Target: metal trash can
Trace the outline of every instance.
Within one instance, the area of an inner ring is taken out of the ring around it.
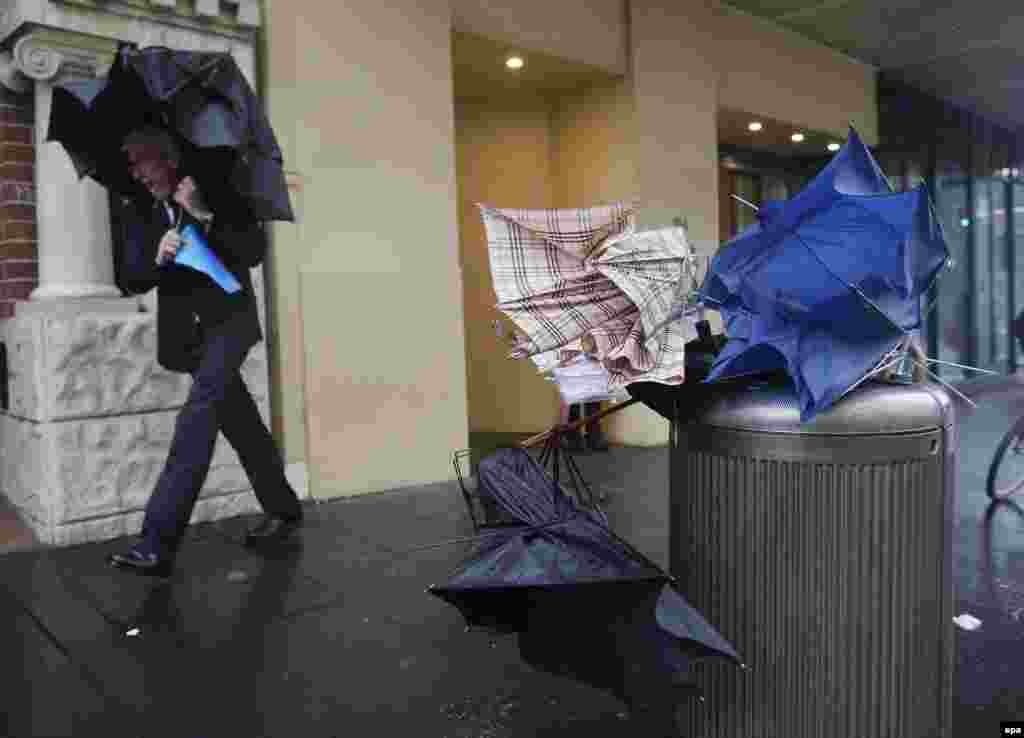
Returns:
[[[705,701],[688,700],[679,712],[682,734],[693,737],[838,738],[940,738],[950,736],[954,654],[952,560],[955,493],[956,419],[950,396],[936,385],[866,385],[809,423],[801,425],[795,392],[777,384],[716,389],[707,393],[699,408],[673,424],[671,455],[671,568],[688,600],[735,645],[749,670],[708,661],[697,668]]]

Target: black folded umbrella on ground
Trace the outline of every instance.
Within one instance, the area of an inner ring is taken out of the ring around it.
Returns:
[[[479,462],[480,490],[524,524],[489,533],[446,585],[431,587],[430,592],[460,609],[468,624],[503,633],[518,633],[521,657],[532,666],[610,691],[633,708],[676,699],[677,689],[695,689],[690,667],[693,661],[719,655],[740,663],[734,648],[675,590],[672,577],[612,531],[598,513],[579,508],[524,449],[502,449]]]
[[[145,191],[129,177],[127,159],[120,149],[126,134],[147,124],[162,127],[175,137],[184,151],[183,171],[195,178],[213,210],[247,211],[256,220],[294,220],[283,169],[283,157],[271,127],[257,97],[230,54],[180,51],[159,47],[139,49],[123,43],[107,78],[70,80],[55,86],[47,139],[60,142],[67,151],[80,177],[89,176],[112,192],[123,197],[141,196]]]

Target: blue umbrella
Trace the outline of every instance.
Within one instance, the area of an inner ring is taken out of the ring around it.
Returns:
[[[794,383],[800,403],[802,420],[806,421],[833,404],[905,342],[921,323],[920,301],[948,259],[948,249],[924,184],[910,191],[895,193],[853,128],[846,144],[807,186],[787,202],[769,201],[758,211],[758,222],[724,246],[712,261],[700,292],[702,300],[721,311],[729,339],[707,378],[708,382],[779,369],[786,371]]]

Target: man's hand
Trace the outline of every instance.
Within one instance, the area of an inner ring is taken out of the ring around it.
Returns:
[[[169,261],[173,260],[181,245],[181,236],[173,229],[166,232],[159,244],[156,262],[158,266],[162,266]]]
[[[204,202],[198,187],[190,175],[181,180],[174,195],[174,200],[195,218],[201,221],[209,220],[213,215]]]

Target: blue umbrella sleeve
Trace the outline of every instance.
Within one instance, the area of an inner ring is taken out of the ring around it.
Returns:
[[[225,266],[210,247],[197,227],[190,223],[183,228],[181,233],[182,245],[175,256],[174,263],[199,271],[207,275],[226,292],[230,294],[236,293],[241,289],[241,285],[235,277]]]

